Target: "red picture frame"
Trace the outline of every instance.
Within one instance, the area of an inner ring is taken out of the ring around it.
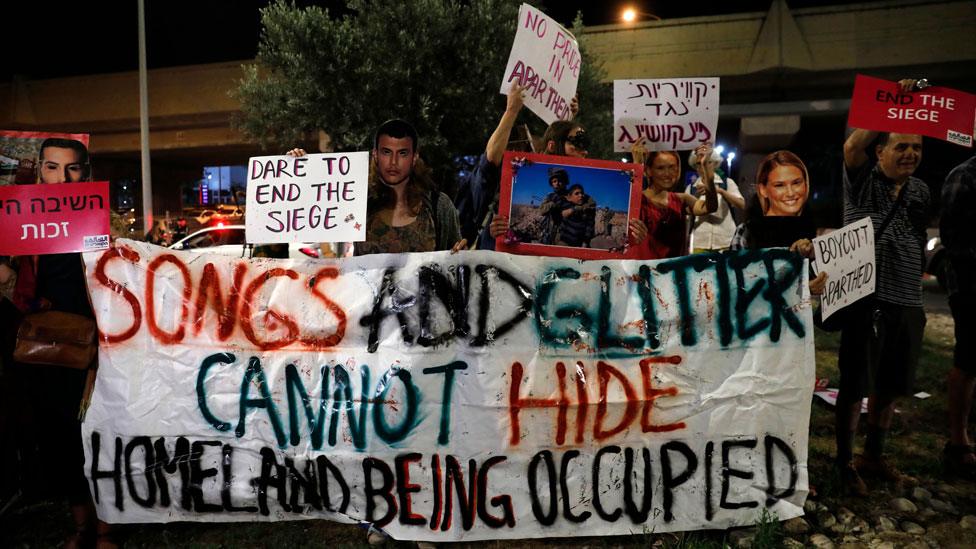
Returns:
[[[643,167],[638,164],[509,151],[503,157],[498,215],[509,217],[509,231],[496,239],[496,250],[515,254],[584,259],[634,259],[635,247],[629,245],[629,220],[639,218],[643,173]]]

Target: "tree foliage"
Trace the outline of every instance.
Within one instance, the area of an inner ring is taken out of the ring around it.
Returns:
[[[504,108],[505,99],[498,91],[514,37],[520,0],[411,0],[402,2],[350,1],[346,15],[338,15],[318,7],[299,8],[282,0],[261,10],[263,27],[256,65],[246,66],[236,94],[243,106],[238,125],[248,136],[264,144],[283,148],[301,143],[310,130],[323,129],[331,136],[337,150],[366,150],[371,148],[372,131],[384,121],[396,117],[407,119],[416,126],[421,137],[421,154],[441,181],[450,178],[452,157],[481,153]],[[609,102],[598,106],[594,101],[607,101],[609,87],[596,82],[598,75],[589,70],[584,53],[580,93],[584,109],[582,120],[599,129],[600,108],[609,114]],[[535,135],[540,137],[545,128],[541,121],[525,108],[521,118],[529,122]]]

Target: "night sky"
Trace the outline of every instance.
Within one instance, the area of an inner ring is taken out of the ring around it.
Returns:
[[[6,54],[0,64],[0,80],[9,81],[15,74],[31,79],[138,70],[137,0],[107,2],[76,2],[51,4],[41,1],[13,2],[4,6],[4,38]],[[147,19],[148,63],[150,68],[249,59],[255,57],[260,29],[260,8],[268,4],[268,0],[146,0]],[[687,2],[672,0],[641,0],[571,1],[549,0],[543,9],[566,26],[570,26],[577,12],[582,11],[585,25],[614,23],[625,6],[632,6],[639,11],[654,13],[665,19],[693,16],[767,10],[771,0],[736,0]],[[296,0],[298,6],[317,5],[328,7],[334,12],[341,11],[346,2],[336,0]],[[835,0],[788,0],[790,7],[798,8],[816,5],[848,3]]]

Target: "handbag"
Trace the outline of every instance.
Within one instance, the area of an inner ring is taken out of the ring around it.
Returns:
[[[29,364],[62,366],[77,369],[87,369],[94,359],[97,351],[96,336],[96,325],[93,319],[81,315],[57,311],[47,311],[26,315],[19,326],[13,357],[15,361]]]

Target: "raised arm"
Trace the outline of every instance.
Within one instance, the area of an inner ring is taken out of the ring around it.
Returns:
[[[508,94],[506,109],[498,125],[490,137],[486,147],[486,154],[487,160],[496,166],[500,165],[505,151],[508,145],[510,135],[518,114],[523,105],[523,88],[514,82]]]
[[[714,181],[714,167],[711,162],[712,148],[711,143],[705,142],[696,149],[696,156],[698,163],[695,167],[704,186],[704,196],[700,198],[696,199],[685,193],[682,198],[693,214],[698,216],[714,212],[718,209],[717,193]],[[691,204],[688,203],[688,197],[695,201]]]
[[[852,169],[861,168],[869,159],[866,150],[878,135],[878,132],[861,129],[855,129],[846,140],[844,144],[844,159],[845,167]]]
[[[862,167],[869,159],[867,149],[876,138],[879,132],[856,128],[847,139],[844,144],[844,157],[845,167],[849,169],[856,169]],[[903,79],[898,82],[901,93],[908,93],[918,90],[927,85],[916,79]]]

